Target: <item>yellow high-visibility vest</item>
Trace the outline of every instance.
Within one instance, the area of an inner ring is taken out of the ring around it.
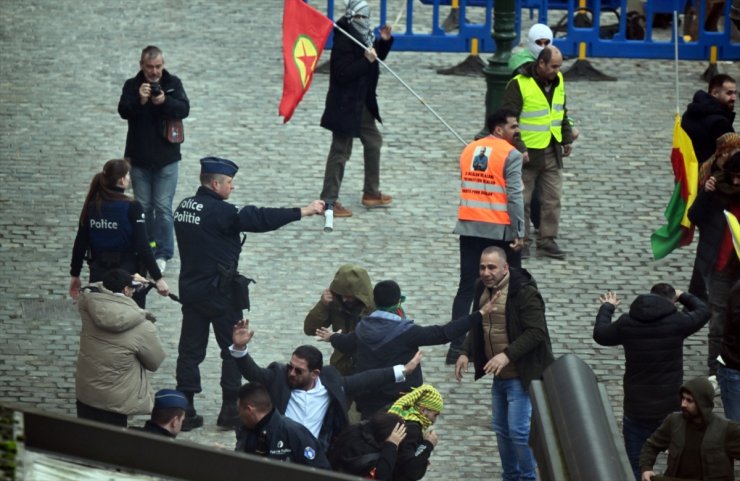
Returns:
[[[544,149],[550,144],[552,135],[558,142],[562,142],[562,124],[565,112],[564,108],[565,100],[564,80],[562,74],[558,72],[559,82],[553,93],[552,107],[548,102],[544,93],[534,78],[520,74],[515,77],[519,85],[523,100],[523,105],[519,120],[522,141],[527,148]]]
[[[460,202],[458,210],[458,219],[465,221],[472,221],[506,225],[510,224],[504,169],[506,159],[514,147],[506,141],[497,137],[489,136],[469,144],[462,152],[459,160],[461,172],[461,187]]]

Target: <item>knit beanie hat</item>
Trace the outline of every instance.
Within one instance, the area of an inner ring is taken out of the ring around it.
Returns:
[[[401,300],[401,291],[399,286],[394,280],[384,280],[376,284],[373,291],[374,302],[378,309],[383,309],[396,306]]]

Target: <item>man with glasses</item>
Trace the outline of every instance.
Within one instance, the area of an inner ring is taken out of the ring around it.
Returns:
[[[263,368],[257,365],[247,351],[247,345],[254,335],[254,331],[249,331],[249,320],[241,320],[234,327],[230,350],[243,377],[251,382],[258,382],[266,386],[275,407],[279,413],[304,425],[320,442],[326,451],[333,440],[348,423],[347,410],[347,397],[353,397],[361,393],[373,393],[382,386],[396,382],[403,382],[418,366],[422,357],[420,351],[404,365],[372,370],[343,377],[334,366],[323,366],[323,354],[314,346],[304,345],[296,348],[287,364],[274,362]]]

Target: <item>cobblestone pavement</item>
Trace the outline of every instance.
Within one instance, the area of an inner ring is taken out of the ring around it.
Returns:
[[[60,413],[74,413],[74,374],[80,319],[67,295],[68,269],[76,222],[89,181],[107,159],[122,156],[127,125],[115,111],[122,83],[138,70],[138,52],[151,42],[164,49],[168,68],[182,79],[191,102],[176,200],[196,190],[200,156],[219,155],[240,163],[233,203],[272,206],[301,206],[318,196],[331,135],[319,126],[328,78],[319,74],[289,125],[282,125],[276,111],[282,88],[281,1],[139,2],[13,0],[3,2],[0,23],[0,157],[0,209],[0,323],[0,401],[22,402]],[[532,258],[524,263],[538,281],[547,304],[547,316],[556,355],[575,353],[588,363],[608,390],[617,419],[621,419],[622,354],[619,349],[597,347],[590,337],[599,293],[611,288],[628,301],[660,280],[687,287],[693,250],[683,249],[658,262],[651,260],[649,234],[659,226],[674,183],[668,160],[676,102],[671,61],[596,59],[592,64],[620,80],[612,83],[568,82],[568,106],[583,133],[566,165],[560,244],[572,253],[565,262]],[[378,93],[384,122],[382,188],[396,198],[391,209],[368,211],[361,206],[362,164],[359,150],[348,164],[341,198],[356,216],[337,220],[334,233],[323,233],[323,218],[309,218],[272,233],[248,236],[241,262],[243,272],[257,279],[250,318],[257,332],[251,348],[258,363],[287,359],[295,345],[316,342],[302,333],[302,320],[341,263],[351,262],[366,266],[375,281],[393,277],[402,286],[409,315],[423,325],[448,322],[458,276],[457,238],[453,235],[459,182],[456,162],[462,145],[389,75],[382,76]],[[501,476],[494,436],[489,428],[490,380],[455,382],[451,367],[444,365],[445,346],[425,348],[425,377],[445,395],[446,409],[436,426],[441,440],[426,479],[490,480]],[[434,70],[459,63],[465,55],[392,52],[387,62],[466,138],[482,128],[485,83],[481,78],[439,76]],[[204,392],[195,398],[207,425],[180,438],[232,448],[234,434],[214,428],[220,402],[218,351],[213,339],[203,368]],[[148,299],[169,357],[153,377],[156,388],[173,387],[180,314],[175,302],[153,295]],[[680,110],[704,83],[698,79],[706,64],[680,61]],[[686,341],[685,374],[691,377],[704,372],[705,330]],[[177,293],[178,259],[168,265],[167,280]],[[738,65],[722,64],[720,68],[738,76]]]

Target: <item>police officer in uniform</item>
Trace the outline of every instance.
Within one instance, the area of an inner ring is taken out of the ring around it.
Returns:
[[[217,422],[220,427],[233,428],[238,424],[237,400],[241,377],[237,367],[228,350],[234,324],[242,318],[242,309],[249,309],[248,285],[251,281],[237,272],[242,243],[241,232],[266,232],[274,230],[303,217],[323,213],[324,201],[317,200],[302,208],[262,208],[247,206],[240,209],[226,201],[234,187],[232,182],[239,166],[227,159],[208,157],[201,159],[200,186],[195,196],[184,199],[177,208],[174,216],[175,230],[181,261],[179,285],[183,316],[176,369],[177,389],[188,397],[188,407],[183,425],[184,432],[203,425],[203,418],[196,413],[193,401],[194,394],[201,391],[199,365],[205,358],[211,323],[221,351],[222,364],[221,383],[223,401]]]
[[[90,283],[102,281],[105,271],[116,268],[122,268],[128,272],[146,274],[147,270],[156,283],[156,288],[161,295],[169,295],[169,289],[155,261],[148,239],[143,210],[141,204],[124,193],[130,182],[130,163],[124,159],[113,159],[105,163],[102,172],[97,173],[92,180],[80,217],[78,230],[74,243],[70,272],[69,295],[76,300],[79,296],[81,285],[80,275],[82,268],[83,260],[87,257],[90,272]],[[144,309],[146,291],[140,290],[134,294],[133,298],[140,307]]]
[[[274,459],[318,468],[331,469],[322,446],[305,426],[280,414],[273,405],[267,388],[259,383],[248,383],[241,387],[238,393],[239,416],[242,423],[237,434],[237,443],[235,451],[258,455]]]

